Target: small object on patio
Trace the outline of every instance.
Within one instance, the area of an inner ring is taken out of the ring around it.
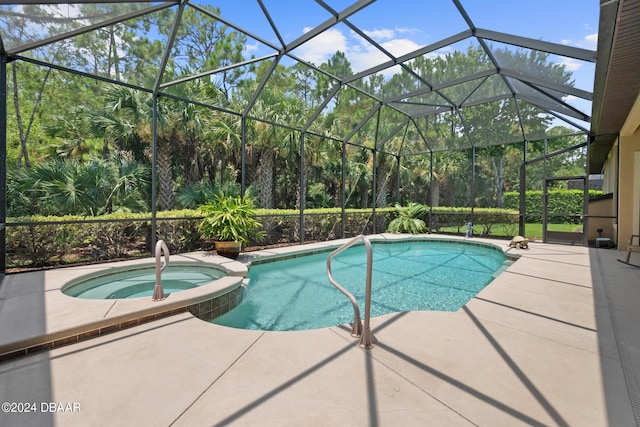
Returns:
[[[516,236],[511,239],[509,246],[510,247],[514,247],[520,249],[528,249],[528,242],[530,241],[522,236]]]
[[[631,266],[638,267],[640,268],[640,265],[630,263],[630,257],[632,252],[640,252],[640,235],[639,235],[633,234],[635,235],[631,235],[629,243],[627,250],[627,255],[625,260],[617,259],[621,262]],[[638,238],[639,244],[633,245],[634,238]]]
[[[600,237],[596,238],[596,247],[598,248],[603,247],[610,248],[614,247],[613,243],[610,238],[607,238]]]

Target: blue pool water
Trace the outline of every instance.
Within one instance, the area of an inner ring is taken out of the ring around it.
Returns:
[[[506,257],[502,251],[470,244],[438,241],[407,241],[400,243],[373,243],[372,304],[371,317],[394,312],[423,310],[456,311],[487,285],[506,262]],[[353,322],[353,309],[350,301],[327,280],[326,263],[328,252],[250,266],[248,276],[250,280],[242,303],[226,314],[211,321],[217,324],[246,329],[269,330],[296,330],[313,329]],[[363,317],[366,268],[366,253],[363,246],[355,246],[335,256],[332,262],[332,273],[336,281],[352,293],[358,301]]]
[[[75,280],[63,286],[62,292],[70,296],[88,299],[107,299],[151,297],[155,286],[155,266],[146,266],[141,268],[136,268],[109,270],[97,275],[92,275]],[[214,268],[202,266],[195,266],[171,265],[162,273],[162,284],[165,295],[203,285],[223,277],[225,273]]]

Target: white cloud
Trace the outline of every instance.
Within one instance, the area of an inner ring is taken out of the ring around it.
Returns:
[[[318,65],[324,62],[333,55],[336,51],[347,52],[347,38],[342,32],[336,29],[329,29],[308,41],[295,50],[296,55],[304,60]],[[304,29],[305,34],[312,29],[308,27]]]
[[[390,59],[387,55],[356,35],[352,34],[346,55],[351,64],[353,71],[357,72],[365,70],[389,61]],[[381,47],[394,56],[398,57],[413,51],[421,47],[413,41],[405,38],[392,38],[380,44]],[[387,77],[400,71],[398,67],[391,67],[381,72],[381,73]]]
[[[422,47],[422,46],[409,39],[396,39],[383,43],[381,46],[391,53],[393,55],[397,57],[407,54],[416,50]]]
[[[27,19],[22,22],[23,27],[18,32],[18,28],[13,30],[14,36],[21,32],[23,41],[27,41],[27,38],[34,39],[43,39],[48,36],[47,29],[51,27],[53,28],[61,26],[56,20],[59,19],[77,18],[81,17],[79,5],[65,4],[53,5],[45,4],[41,6],[43,12],[39,15],[39,19]],[[8,6],[11,11],[29,16],[30,12],[24,10],[24,6],[19,5]],[[83,23],[79,19],[78,22]],[[86,24],[89,25],[88,21]]]
[[[565,58],[559,63],[564,65],[567,71],[574,72],[578,70],[582,67],[583,64],[579,61],[575,59],[571,58]]]
[[[434,59],[439,57],[442,58],[446,57],[447,55],[452,53],[453,49],[452,50],[451,46],[447,46],[443,48],[438,50],[432,51],[426,54],[427,58]]]
[[[253,44],[246,43],[244,46],[244,52],[247,53],[255,52],[255,51],[259,50],[259,45],[257,42]]]
[[[598,33],[597,33],[586,35],[582,42],[583,43],[582,47],[592,50],[596,50],[597,48],[598,36]]]
[[[325,62],[339,50],[344,53],[351,65],[352,70],[356,73],[373,67],[390,60],[390,58],[370,44],[356,33],[351,30],[348,35],[335,28],[326,31],[310,40],[295,50],[295,54],[301,58],[317,65]],[[422,47],[408,38],[395,38],[397,31],[390,29],[377,29],[372,31],[364,31],[367,35],[379,42],[380,46],[395,56],[401,56]],[[397,67],[392,67],[382,73],[388,76],[398,72]],[[397,32],[408,33],[412,29],[401,29]],[[305,33],[309,31],[309,27],[304,29]]]
[[[388,29],[380,29],[382,30],[375,29],[377,30],[369,31],[364,31],[364,33],[373,39],[377,41],[382,40],[388,40],[392,39],[396,35],[395,34],[394,30]]]
[[[58,5],[44,5],[43,10],[50,16],[54,16],[62,18],[78,18],[82,16],[79,5],[65,4]]]
[[[591,50],[596,50],[597,48],[598,33],[587,34],[583,39],[576,41],[571,40],[573,39],[564,39],[560,42],[563,44]]]
[[[369,45],[364,46],[360,45],[347,52],[347,59],[350,61],[352,69],[356,73],[367,69],[388,61],[391,60],[385,54]]]
[[[407,34],[415,34],[421,32],[421,30],[417,28],[407,27],[399,27],[394,30],[400,33]]]
[[[587,115],[591,114],[592,103],[589,101],[572,95],[568,95],[564,97],[563,96],[562,100],[573,107]],[[571,119],[580,124],[581,121],[577,119]]]

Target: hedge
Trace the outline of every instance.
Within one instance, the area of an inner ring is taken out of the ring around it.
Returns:
[[[50,217],[35,216],[9,219],[6,226],[7,244],[7,267],[12,268],[35,268],[151,256],[151,227],[150,214],[124,214],[120,213],[89,218],[76,216]],[[157,218],[157,237],[165,240],[172,254],[201,250],[212,250],[215,242],[203,238],[197,229],[202,217],[198,210],[158,211]],[[264,240],[251,242],[251,246],[266,246],[297,243],[300,239],[299,212],[294,210],[273,210],[257,209],[257,217],[266,233]],[[308,242],[330,240],[342,237],[342,213],[340,209],[310,209],[305,211],[304,240]],[[372,209],[346,209],[345,214],[345,237],[384,232],[389,222],[397,216],[396,208],[376,208],[374,228]],[[475,208],[474,213],[474,227],[482,229],[482,235],[491,235],[493,230],[500,226],[500,235],[516,234],[518,218],[517,211]],[[457,208],[434,207],[431,217],[422,218],[432,232],[445,227],[457,227],[458,232],[464,234],[467,222],[471,221],[471,208]]]
[[[427,213],[423,219],[431,232],[437,232],[444,228],[456,227],[457,233],[464,234],[468,223],[472,222],[475,230],[480,228],[482,236],[488,236],[493,235],[495,230],[498,230],[498,235],[503,236],[513,236],[517,234],[518,228],[518,211],[510,209],[486,208],[474,208],[472,213],[472,208],[432,207],[431,219]]]
[[[584,194],[583,190],[549,190],[548,211],[554,213],[577,215],[573,217],[555,217],[554,222],[570,224],[579,224],[582,222],[580,216],[583,212],[583,200]],[[531,191],[525,192],[525,222],[541,222],[543,214],[543,191]],[[505,209],[510,209],[519,211],[519,192],[506,192],[503,196]],[[589,190],[589,197],[594,197],[602,194],[602,191]]]
[[[11,218],[7,221],[6,236],[7,267],[39,268],[51,266],[104,261],[151,255],[151,225],[150,214],[123,214],[119,213],[88,218],[79,216],[47,217],[39,216]],[[157,218],[157,237],[165,241],[171,253],[180,253],[201,250],[212,250],[215,242],[202,237],[198,229],[202,216],[198,210],[158,211]],[[298,210],[285,211],[258,209],[257,216],[267,234],[262,241],[253,241],[251,245],[272,245],[297,243],[300,239]],[[310,209],[305,212],[305,241],[331,240],[342,237],[341,213],[340,209]],[[371,234],[374,230],[371,209],[348,209],[346,213],[346,235]],[[386,225],[394,213],[393,209],[377,209],[375,232],[386,231]]]

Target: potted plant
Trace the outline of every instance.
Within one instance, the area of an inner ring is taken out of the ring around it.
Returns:
[[[262,225],[254,218],[255,210],[251,200],[246,197],[217,195],[214,200],[201,206],[200,209],[205,217],[200,224],[199,228],[203,236],[215,240],[215,248],[218,254],[229,258],[236,259],[241,251],[243,244],[248,244],[251,237],[261,239],[265,233],[260,230]]]

